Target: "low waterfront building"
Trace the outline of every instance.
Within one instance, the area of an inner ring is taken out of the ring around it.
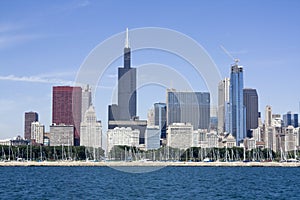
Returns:
[[[146,128],[145,137],[145,150],[157,149],[160,148],[160,143],[161,131],[159,127],[160,126],[149,126]]]
[[[124,127],[129,127],[133,130],[138,129],[139,131],[139,144],[144,144],[145,142],[145,132],[147,125],[147,120],[139,120],[139,118],[137,117],[135,117],[131,120],[109,120],[108,125],[108,129],[111,130],[112,130],[117,127],[121,128]]]
[[[62,145],[67,146],[74,146],[74,126],[72,125],[66,125],[62,124],[58,125],[54,124],[50,126],[50,146],[60,146]]]
[[[119,145],[130,146],[134,147],[132,146],[138,147],[139,145],[139,139],[140,131],[137,129],[132,130],[132,128],[128,127],[117,127],[113,129],[108,129],[107,134],[107,152],[111,152],[110,151],[113,147],[114,146]]]
[[[11,139],[3,139],[1,140],[0,141],[0,145],[3,146],[10,146],[11,144]]]
[[[26,145],[30,144],[30,140],[27,140],[21,137],[22,136],[18,136],[11,139],[8,139],[0,140],[0,145],[7,146],[19,146]]]
[[[168,126],[167,135],[167,146],[174,147],[172,148],[186,149],[192,147],[193,143],[193,126],[189,123],[174,123]]]
[[[244,146],[246,150],[251,150],[256,148],[256,143],[257,141],[253,138],[245,138],[244,141]]]
[[[207,147],[210,148],[217,148],[218,146],[218,140],[219,140],[218,136],[216,132],[210,132],[212,133],[208,133],[207,136]]]
[[[290,151],[294,151],[296,148],[296,141],[297,135],[293,126],[289,126],[284,129],[284,137],[282,143],[281,142],[282,148],[285,152]]]
[[[222,138],[221,142],[220,147],[224,147],[231,148],[237,146],[235,137],[230,133],[228,133]]]

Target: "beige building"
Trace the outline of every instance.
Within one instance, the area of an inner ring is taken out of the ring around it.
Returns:
[[[220,148],[224,147],[231,148],[237,146],[236,144],[236,140],[234,136],[230,133],[231,134],[227,134],[223,137],[222,138],[220,144],[219,142],[219,146]]]
[[[54,124],[50,126],[50,146],[62,146],[60,145],[69,146],[73,146],[74,144],[74,126],[72,125],[66,125],[62,124],[58,125]]]
[[[139,139],[140,131],[137,129],[132,130],[130,127],[124,128],[126,127],[120,127],[122,128],[117,127],[113,129],[109,129],[107,132],[107,152],[111,152],[109,151],[114,147],[112,146],[120,145],[133,146],[138,147],[139,145]]]
[[[90,106],[86,112],[85,113],[84,119],[80,126],[80,145],[82,146],[98,148],[98,147],[102,147],[102,127],[101,122],[98,122],[96,118],[96,114],[93,106]]]
[[[226,130],[226,117],[229,118],[226,116],[226,112],[229,101],[229,96],[230,80],[229,78],[225,78],[225,79],[220,82],[219,81],[218,90],[218,110],[217,114],[218,118],[218,133],[224,133]]]
[[[186,149],[192,147],[193,143],[193,126],[189,123],[174,123],[168,126],[167,135],[167,146],[174,147],[172,148]]]
[[[36,121],[38,122],[32,122],[31,125],[31,139],[35,140],[35,143],[42,144],[44,143],[44,124],[43,126],[40,122]]]

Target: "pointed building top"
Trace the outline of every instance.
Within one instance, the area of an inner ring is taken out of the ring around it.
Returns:
[[[129,48],[129,41],[128,28],[126,28],[126,37],[125,44],[125,48]]]

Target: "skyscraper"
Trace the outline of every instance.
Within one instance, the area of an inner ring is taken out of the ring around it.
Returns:
[[[34,143],[43,144],[44,142],[44,125],[37,121],[36,122],[32,122],[31,127],[31,139],[34,140]]]
[[[120,120],[129,120],[133,119],[136,115],[136,103],[137,99],[136,86],[136,68],[131,68],[131,51],[129,46],[128,29],[126,31],[126,38],[124,52],[124,67],[122,68],[118,68],[118,102],[117,109],[110,110],[109,113],[114,115],[109,117],[109,119]]]
[[[298,126],[298,114],[294,114],[290,111],[288,112],[286,112],[288,113],[283,115],[283,119],[284,127],[293,126],[295,128],[299,127]]]
[[[230,87],[230,110],[231,114],[230,121],[230,132],[236,139],[237,146],[246,136],[245,115],[245,111],[243,97],[243,67],[238,65],[237,61],[236,63],[231,66]]]
[[[74,142],[75,146],[80,145],[80,126],[81,118],[82,96],[82,91],[81,87],[59,86],[54,86],[53,88],[52,117],[52,123],[58,125],[62,124],[67,125],[73,125],[74,127]]]
[[[139,143],[144,145],[145,132],[147,124],[147,120],[139,120],[139,119],[136,113],[137,96],[136,87],[136,68],[131,68],[131,52],[129,44],[128,28],[126,31],[126,35],[124,53],[124,68],[118,68],[118,104],[113,104],[108,106],[108,129],[114,129],[118,127],[130,128],[133,130],[138,129],[139,131]]]
[[[96,147],[94,148],[102,147],[102,127],[101,123],[97,121],[96,116],[96,114],[93,106],[90,106],[88,110],[85,112],[85,116],[82,122],[81,121],[80,132],[80,145],[88,147]]]
[[[24,129],[24,137],[26,140],[30,140],[31,138],[31,126],[32,122],[34,122],[38,121],[38,113],[34,112],[25,112]]]
[[[164,139],[166,138],[166,129],[167,131],[166,122],[166,113],[167,108],[166,103],[155,103],[154,106],[154,125],[159,127],[161,134],[161,136],[160,137]]]
[[[268,127],[272,126],[272,109],[270,105],[267,105],[265,109],[265,126]]]
[[[259,116],[258,107],[258,97],[256,89],[252,89],[248,88],[243,90],[243,98],[244,104],[246,111],[246,126],[247,136],[252,138],[251,129],[255,129],[258,128],[258,120]]]
[[[82,117],[81,116],[81,121],[84,121],[85,115],[85,113],[89,108],[92,104],[92,102],[91,89],[88,84],[82,91],[82,109],[81,113]]]
[[[229,119],[228,114],[229,108],[228,110],[229,101],[229,97],[230,79],[228,78],[226,78],[220,82],[218,86],[218,132],[221,133],[228,132],[228,121]]]
[[[168,126],[174,123],[192,123],[194,130],[201,129],[208,129],[210,124],[210,93],[206,92],[178,92],[174,89],[167,89],[167,124]]]
[[[153,107],[149,109],[147,115],[147,126],[154,126],[155,124],[155,115],[154,108]]]

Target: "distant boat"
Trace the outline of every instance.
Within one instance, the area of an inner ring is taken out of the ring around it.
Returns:
[[[212,162],[212,160],[208,158],[205,158],[204,157],[203,162]]]
[[[287,159],[286,162],[299,162],[299,160],[292,158],[291,159]]]

